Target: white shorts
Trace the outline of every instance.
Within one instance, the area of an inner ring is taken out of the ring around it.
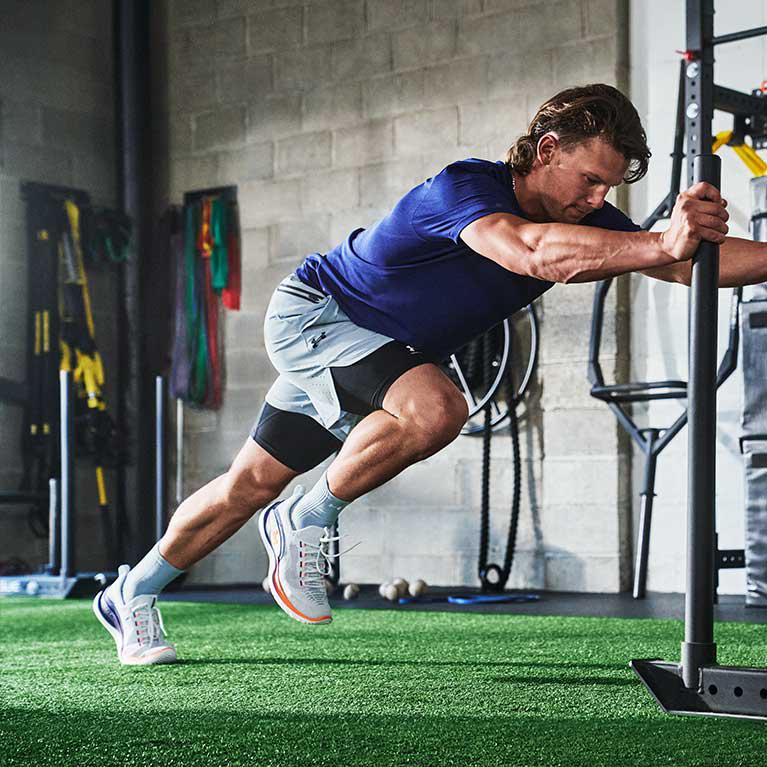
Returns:
[[[292,274],[282,280],[271,298],[264,323],[264,335],[267,354],[280,375],[264,397],[269,404],[278,409],[308,415],[343,441],[361,416],[342,411],[330,368],[352,365],[393,340],[388,337],[354,324],[333,299],[307,285]]]

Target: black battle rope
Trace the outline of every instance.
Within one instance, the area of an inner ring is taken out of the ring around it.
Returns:
[[[509,416],[509,429],[512,445],[513,469],[513,491],[509,524],[503,566],[487,562],[489,539],[490,466],[492,427],[492,398],[484,407],[482,485],[480,538],[478,570],[482,591],[503,591],[510,576],[515,550],[521,500],[521,463],[518,421],[516,410],[519,398],[514,385],[510,364],[505,372],[505,391]],[[486,383],[491,382],[492,366],[494,350],[490,332],[482,337],[484,370]]]
[[[481,515],[479,556],[478,571],[483,590],[489,590],[487,558],[489,541],[489,507],[490,485],[490,461],[492,426],[492,398],[490,398],[483,409],[484,420],[482,436],[483,455],[481,477]],[[479,339],[477,346],[482,346],[482,355],[483,369],[486,385],[491,380],[493,351],[489,332]]]

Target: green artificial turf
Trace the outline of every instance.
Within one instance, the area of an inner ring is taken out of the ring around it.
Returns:
[[[290,620],[274,607],[164,603],[165,623],[183,661],[174,667],[124,668],[117,664],[112,640],[91,615],[89,601],[62,602],[0,599],[0,765],[95,765],[181,765],[366,766],[569,765],[620,767],[631,765],[764,765],[767,760],[767,724],[723,719],[664,716],[626,665],[634,657],[678,658],[682,627],[678,621],[542,617],[442,612],[338,610],[331,626],[306,627]],[[719,624],[720,663],[744,665],[767,665],[767,625]]]

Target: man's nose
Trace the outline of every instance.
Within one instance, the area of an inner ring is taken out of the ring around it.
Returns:
[[[596,190],[590,194],[587,200],[589,206],[595,210],[599,210],[603,207],[607,193],[608,193],[609,189],[601,188]]]

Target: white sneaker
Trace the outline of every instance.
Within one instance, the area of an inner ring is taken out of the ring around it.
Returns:
[[[120,662],[125,665],[144,665],[173,663],[177,659],[175,647],[164,639],[165,632],[160,612],[156,605],[157,595],[138,595],[125,604],[122,598],[122,586],[130,568],[127,564],[118,568],[118,578],[109,588],[99,592],[93,600],[93,611],[100,622],[112,636],[115,641]]]
[[[290,517],[291,510],[304,494],[303,488],[298,486],[290,498],[276,501],[262,511],[259,517],[259,531],[269,558],[268,580],[271,593],[277,603],[290,617],[307,624],[331,623],[332,617],[325,586],[324,576],[329,574],[329,545],[332,539],[327,528],[312,525],[296,531]]]

